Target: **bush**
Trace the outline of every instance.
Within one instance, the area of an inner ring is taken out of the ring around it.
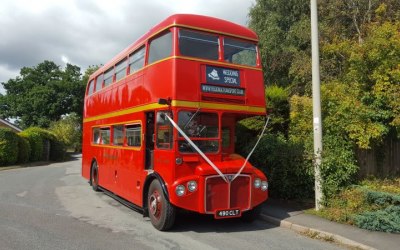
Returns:
[[[81,120],[76,113],[72,113],[63,117],[61,120],[54,122],[50,125],[50,130],[56,137],[60,141],[69,149],[76,151],[81,151],[82,132],[81,129]]]
[[[392,205],[384,209],[370,212],[366,212],[355,216],[354,220],[356,225],[361,228],[369,230],[380,231],[394,233],[400,233],[400,206],[396,206]]]
[[[321,173],[324,197],[325,200],[329,200],[332,196],[336,194],[342,189],[351,184],[355,181],[355,176],[358,170],[358,166],[356,164],[356,159],[352,143],[346,140],[342,137],[328,134],[323,137],[323,149],[321,169]]]
[[[10,129],[4,128],[0,128],[0,166],[10,165],[16,163],[18,158],[18,137],[16,133],[15,133]]]
[[[380,206],[395,205],[400,206],[400,195],[397,195],[384,192],[372,191],[367,191],[366,194],[366,201],[371,204],[374,204]]]
[[[41,135],[36,132],[29,129],[22,131],[19,135],[27,139],[29,143],[31,151],[30,150],[29,161],[39,161],[42,159],[43,151],[43,141]]]
[[[63,143],[57,139],[55,135],[51,132],[41,128],[35,127],[31,127],[21,132],[22,135],[27,137],[30,143],[32,148],[31,157],[31,161],[47,160],[47,155],[49,160],[57,161],[64,160],[65,156],[65,149]],[[44,150],[47,142],[49,143],[50,148],[48,156]]]
[[[303,151],[302,145],[296,144],[285,139],[283,135],[278,135],[268,134],[263,137],[250,160],[253,165],[261,169],[267,175],[269,182],[270,196],[279,198],[290,199],[296,198],[299,199],[312,197],[313,193],[313,176],[312,167],[310,170],[310,165],[304,164]],[[248,144],[244,156],[249,152],[254,145],[256,137],[253,142]]]
[[[18,158],[17,163],[25,163],[29,161],[30,154],[31,152],[31,148],[28,139],[20,135],[18,137]]]

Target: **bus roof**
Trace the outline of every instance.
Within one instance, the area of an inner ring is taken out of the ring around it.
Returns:
[[[258,38],[255,32],[243,26],[224,20],[212,17],[200,15],[190,14],[176,14],[171,16],[170,16],[163,21],[151,28],[150,30],[108,62],[91,75],[90,79],[99,74],[115,64],[139,46],[143,44],[143,42],[162,31],[170,27],[174,27],[174,26],[190,28],[221,34],[232,36],[254,41],[258,42]]]

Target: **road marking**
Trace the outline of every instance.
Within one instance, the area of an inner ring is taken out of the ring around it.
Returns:
[[[21,197],[25,197],[28,192],[27,191],[23,191],[23,192],[16,194],[17,196]]]

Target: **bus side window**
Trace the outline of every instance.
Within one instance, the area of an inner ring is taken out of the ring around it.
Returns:
[[[87,95],[90,95],[94,93],[94,79],[92,79],[89,83]]]
[[[100,129],[98,128],[92,128],[93,139],[92,142],[94,144],[100,144]]]
[[[126,75],[127,61],[126,57],[125,59],[119,62],[115,67],[115,81],[117,81],[125,77]]]
[[[96,79],[96,81],[95,92],[96,92],[102,89],[103,81],[103,74],[99,75]]]
[[[100,131],[100,144],[104,144],[106,145],[110,144],[110,128],[101,128]]]
[[[128,146],[139,147],[141,146],[141,124],[133,124],[135,125],[130,125],[126,126],[126,134],[127,144]]]
[[[171,32],[169,32],[165,34],[152,40],[150,44],[149,55],[148,60],[148,64],[155,62],[167,57],[171,56],[172,52],[172,36]]]
[[[167,112],[162,111],[157,113],[156,128],[156,142],[157,148],[164,149],[172,149],[173,133],[172,127],[169,121],[165,115],[166,114],[171,115]]]
[[[124,142],[123,131],[124,126],[122,125],[114,125],[113,128],[113,145],[122,146]]]
[[[129,73],[131,74],[137,71],[143,67],[144,65],[145,47],[143,46],[138,50],[129,55],[129,65],[130,71]]]
[[[112,66],[111,68],[107,70],[104,74],[104,87],[105,87],[109,85],[113,82],[113,75],[114,69]]]

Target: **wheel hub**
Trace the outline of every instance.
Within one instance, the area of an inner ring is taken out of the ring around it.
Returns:
[[[160,195],[156,192],[155,192],[150,196],[149,201],[149,208],[150,212],[153,216],[158,218],[160,216],[161,208],[161,199]]]

